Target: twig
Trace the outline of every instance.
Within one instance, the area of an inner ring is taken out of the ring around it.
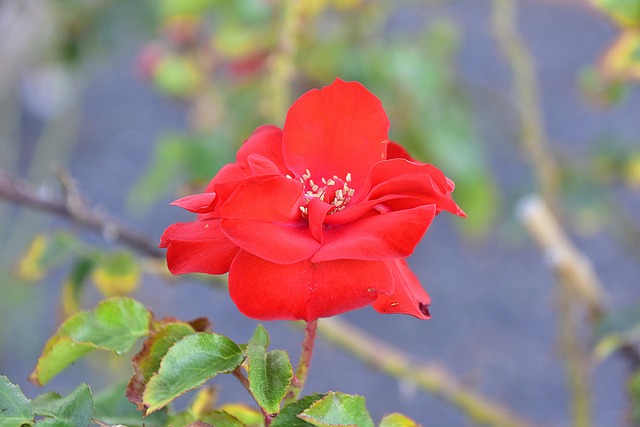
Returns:
[[[64,191],[62,196],[55,195],[34,186],[25,180],[14,176],[0,169],[0,198],[65,218],[87,229],[99,232],[108,240],[117,241],[134,249],[148,256],[158,258],[163,256],[163,252],[158,248],[156,243],[150,240],[143,234],[124,225],[106,213],[85,203],[79,193],[74,182],[69,175],[63,172],[59,174]]]
[[[327,340],[341,347],[364,362],[371,364],[374,368],[395,378],[412,383],[420,388],[437,396],[459,408],[474,422],[483,425],[494,427],[524,427],[534,425],[511,413],[501,405],[480,396],[473,392],[466,389],[444,368],[432,364],[416,363],[408,354],[394,348],[345,321],[335,318],[320,319],[318,327],[319,334]]]
[[[516,6],[514,0],[492,0],[493,7],[492,16],[494,36],[508,63],[512,76],[517,109],[521,125],[521,143],[530,159],[537,183],[543,197],[553,208],[558,207],[558,195],[559,173],[556,161],[549,146],[548,138],[545,132],[545,127],[538,94],[538,87],[533,59],[517,29],[517,19]]]
[[[578,307],[583,306],[587,308],[592,325],[602,319],[606,312],[607,294],[589,260],[573,245],[545,202],[540,197],[533,195],[523,200],[520,204],[518,212],[521,221],[543,252],[544,256],[550,263],[562,286],[559,290],[560,338],[569,381],[573,395],[573,414],[574,426],[590,426],[589,383],[590,360],[584,345],[578,339],[580,323],[575,312]],[[635,346],[627,344],[621,347],[620,352],[630,364],[633,370],[640,368],[640,354]]]

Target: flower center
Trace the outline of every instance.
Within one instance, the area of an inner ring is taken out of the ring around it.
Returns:
[[[347,173],[344,179],[334,175],[331,179],[321,178],[321,182],[315,182],[311,177],[311,172],[307,169],[299,180],[304,184],[304,196],[306,203],[304,206],[300,206],[302,216],[306,218],[308,214],[308,203],[314,198],[318,198],[333,206],[327,214],[332,214],[345,208],[354,195],[355,190],[350,188],[351,182],[351,174]]]

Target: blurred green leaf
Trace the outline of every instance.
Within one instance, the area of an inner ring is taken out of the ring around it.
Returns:
[[[389,414],[384,416],[380,423],[379,427],[419,427],[419,425],[409,418],[401,414],[395,413]]]
[[[47,343],[30,378],[35,383],[43,385],[74,361],[92,351],[96,349],[108,350],[120,354],[129,351],[139,338],[145,336],[149,333],[150,314],[144,306],[134,300],[126,298],[113,298],[101,302],[94,311],[81,311],[69,318],[62,324],[57,332]]]
[[[122,382],[102,390],[94,396],[94,407],[95,405],[94,417],[104,423],[111,425],[125,425],[128,427],[162,427],[167,425],[168,416],[166,410],[157,411],[149,416],[143,417],[141,412],[137,410],[136,405],[127,400],[125,393],[127,382]]]
[[[330,392],[326,396],[312,404],[310,407],[302,412],[299,417],[312,424],[319,427],[339,426],[374,427],[373,422],[366,408],[365,401],[363,397],[334,392]]]
[[[263,418],[262,414],[255,409],[244,404],[238,403],[230,403],[228,404],[222,405],[219,409],[231,415],[242,422],[242,423],[248,427],[263,427]]]
[[[49,422],[57,426],[60,421],[66,425],[70,425],[74,427],[87,427],[91,421],[94,408],[92,395],[89,388],[86,384],[82,384],[67,396],[63,397],[55,393],[49,393],[38,398],[32,401],[32,406],[35,413],[42,416],[54,418],[57,422]]]
[[[636,371],[631,377],[629,381],[628,388],[631,401],[630,415],[629,417],[631,422],[640,422],[640,371]]]
[[[134,255],[130,252],[123,250],[108,254],[102,254],[98,258],[91,275],[92,279],[100,291],[105,297],[122,296],[127,295],[134,291],[139,285],[141,273],[139,265]]]
[[[62,284],[61,301],[63,312],[66,317],[70,316],[79,310],[81,305],[81,298],[88,278],[94,266],[94,261],[90,258],[82,256],[76,259],[69,274]]]
[[[250,385],[251,391],[258,404],[269,414],[278,413],[280,409],[280,403],[285,396],[293,375],[293,371],[287,353],[282,350],[278,350],[267,352],[264,347],[257,345],[249,344],[247,350],[247,355],[249,363],[248,368],[248,378]]]
[[[634,344],[640,341],[640,304],[635,305],[621,310],[616,310],[609,313],[599,324],[596,331],[596,338],[595,355],[600,359],[606,358],[625,344]]]
[[[29,400],[24,395],[18,386],[11,383],[7,377],[0,375],[0,427],[19,427],[33,424],[34,420],[34,414]]]
[[[631,26],[640,24],[640,0],[591,0],[593,4],[594,4],[607,14],[620,25],[625,26]]]
[[[147,407],[147,413],[151,413],[163,407],[177,397],[188,391],[201,386],[204,382],[222,372],[228,372],[239,366],[245,358],[242,350],[232,341],[221,335],[210,333],[199,333],[184,337],[174,344],[162,359],[159,369],[149,380],[143,394],[144,402]]]
[[[53,234],[39,234],[35,236],[26,252],[18,264],[17,275],[24,280],[35,281],[40,280],[47,274],[49,270],[61,264],[79,252],[81,247],[80,243],[75,236],[67,232],[61,231]]]
[[[313,404],[324,397],[326,396],[322,394],[313,394],[286,405],[272,423],[270,427],[307,427],[312,425],[297,416],[307,409]]]
[[[200,421],[216,427],[245,427],[245,424],[243,423],[235,417],[231,415],[226,412],[219,410],[215,410],[217,411],[212,411],[201,417]]]

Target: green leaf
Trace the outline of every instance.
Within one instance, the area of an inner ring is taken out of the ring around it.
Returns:
[[[91,392],[89,388],[86,384],[82,384],[66,397],[61,397],[54,393],[50,393],[43,396],[39,399],[35,399],[32,403],[33,409],[36,414],[56,419],[63,422],[66,425],[70,425],[74,427],[87,427],[90,423],[93,412],[93,401]],[[59,425],[56,421],[55,425]]]
[[[96,265],[91,276],[93,281],[102,294],[107,297],[120,296],[128,295],[138,287],[141,273],[140,268],[136,259],[133,254],[127,251],[120,251],[110,254],[104,254],[98,258]]]
[[[220,410],[216,410],[208,413],[201,417],[200,421],[216,427],[245,427],[245,424],[235,417],[228,413],[224,411]]]
[[[0,376],[0,427],[19,427],[25,425],[33,425],[34,417],[30,402],[24,395],[21,390],[17,385],[11,383],[8,378],[4,376]]]
[[[260,323],[254,331],[253,335],[249,341],[249,344],[251,344],[262,347],[265,349],[267,349],[270,343],[270,340],[268,332]]]
[[[602,360],[607,357],[624,345],[636,343],[640,340],[640,304],[635,305],[624,309],[614,311],[607,315],[599,324],[596,331],[596,339],[595,356]]]
[[[137,410],[136,405],[127,400],[125,393],[127,383],[123,382],[112,386],[99,392],[94,397],[94,417],[104,423],[110,425],[125,425],[129,427],[162,427],[167,425],[168,414],[165,410],[158,411],[148,416],[143,418],[141,412]]]
[[[18,265],[16,270],[18,277],[31,281],[36,281],[42,279],[50,269],[57,266],[79,251],[80,245],[78,241],[71,233],[65,232],[58,232],[52,235],[44,234],[39,234],[35,236],[26,252],[23,256]]]
[[[149,414],[161,408],[185,392],[200,386],[209,379],[215,377],[218,373],[231,371],[240,365],[244,358],[244,354],[237,344],[222,335],[210,333],[200,333],[184,337],[173,345],[162,359],[158,372],[151,377],[143,394],[143,400]]]
[[[186,336],[195,334],[196,330],[188,323],[176,321],[177,322],[165,322],[158,325],[156,330],[144,342],[141,350],[133,357],[132,362],[134,369],[134,374],[127,386],[126,391],[126,395],[130,402],[135,403],[139,410],[144,411],[143,394],[149,380],[159,370],[162,359],[166,354],[170,347],[178,341]]]
[[[286,405],[272,423],[270,427],[306,427],[314,425],[305,421],[297,416],[307,409],[313,404],[326,396],[323,394],[313,394]]]
[[[245,426],[250,427],[263,427],[263,415],[255,409],[244,404],[238,403],[230,403],[228,404],[222,405],[219,409],[231,415],[241,421]]]
[[[374,427],[373,422],[365,406],[365,399],[360,396],[351,395],[335,392],[330,392],[323,398],[317,401],[299,415],[300,418],[316,426],[321,427],[337,426]]]
[[[80,310],[81,298],[88,278],[94,266],[94,261],[90,258],[84,256],[77,259],[74,263],[70,273],[64,281],[62,285],[61,300],[62,309],[65,316],[70,316]]]
[[[150,321],[150,313],[143,305],[129,298],[113,298],[102,302],[92,311],[81,311],[69,318],[62,324],[57,332],[47,343],[29,379],[37,384],[43,385],[74,361],[92,351],[96,349],[108,350],[120,354],[127,352],[139,338],[148,334]]]
[[[247,353],[249,362],[248,371],[248,377],[251,391],[258,404],[269,414],[277,413],[280,409],[280,403],[285,396],[293,375],[293,371],[287,353],[281,350],[272,351],[267,353],[264,347],[252,344],[248,344]]]
[[[409,418],[401,414],[397,413],[392,413],[384,416],[380,423],[379,427],[419,427],[419,425]]]
[[[640,422],[640,371],[636,371],[631,377],[628,385],[631,404],[630,413],[630,422]]]

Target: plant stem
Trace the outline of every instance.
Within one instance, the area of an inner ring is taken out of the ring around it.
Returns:
[[[492,0],[493,7],[492,12],[493,30],[496,41],[504,56],[512,76],[516,107],[518,111],[521,129],[520,141],[523,149],[528,157],[535,176],[537,186],[546,202],[555,209],[559,203],[558,188],[560,180],[558,165],[550,146],[541,109],[534,60],[517,28],[517,3],[513,0]]]
[[[305,329],[305,334],[302,346],[300,359],[293,379],[287,393],[286,401],[292,401],[298,398],[303,388],[306,381],[311,360],[314,346],[318,321],[316,319],[307,323]]]
[[[409,354],[395,348],[347,322],[334,317],[322,320],[318,332],[325,339],[341,347],[362,361],[369,364],[379,371],[398,379],[414,384],[419,388],[439,397],[457,407],[474,423],[494,427],[529,427],[533,424],[517,416],[501,405],[466,389],[456,378],[443,367],[414,360]]]

